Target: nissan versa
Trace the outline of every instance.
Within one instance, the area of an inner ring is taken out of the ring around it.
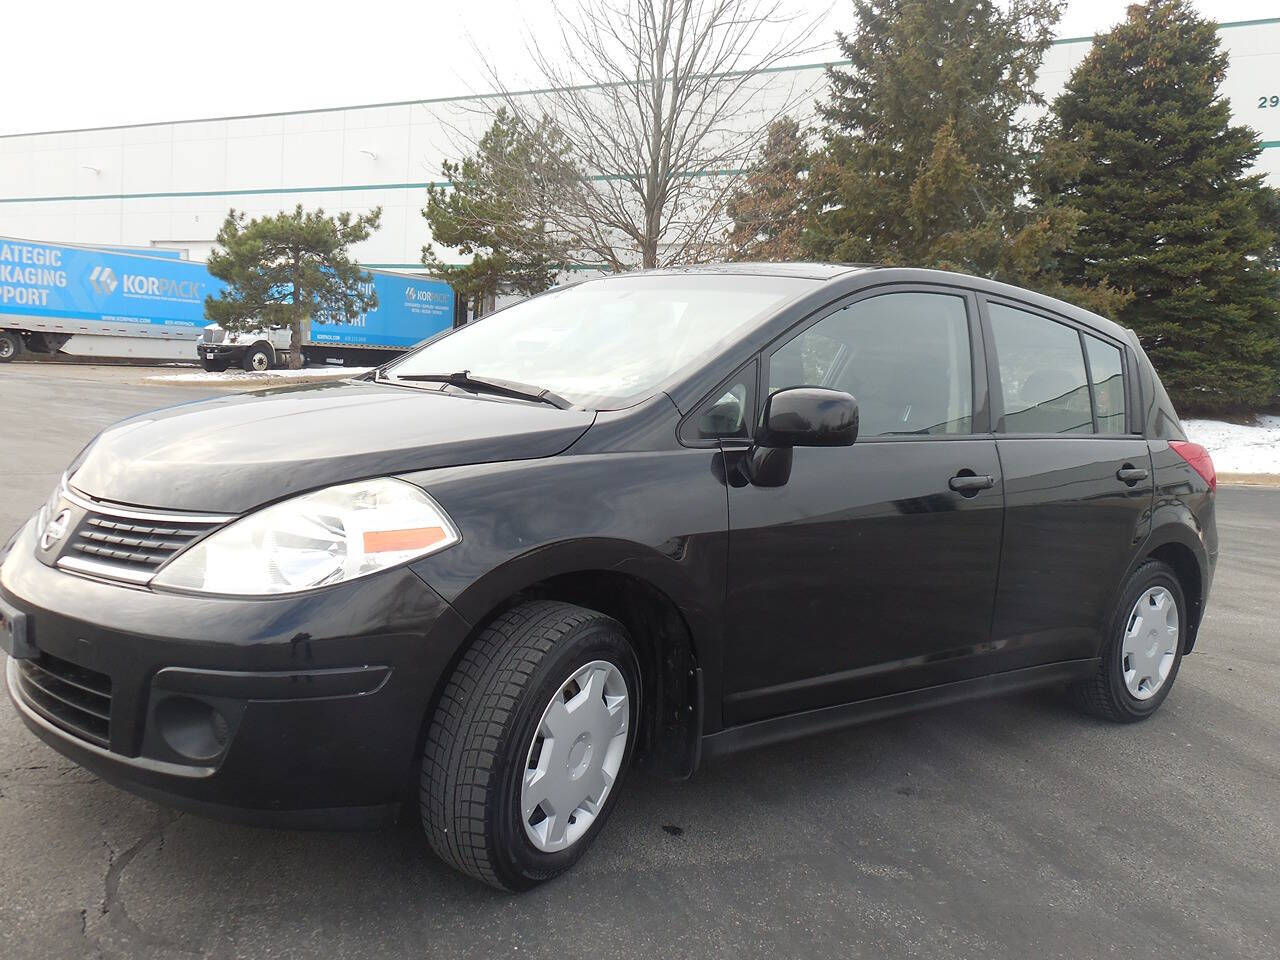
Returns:
[[[27,727],[58,750],[123,788],[202,813],[267,824],[325,826],[382,824],[416,794],[429,843],[449,863],[500,888],[525,889],[568,869],[602,828],[630,765],[683,779],[713,756],[921,707],[1045,684],[1068,683],[1086,710],[1115,722],[1140,721],[1161,706],[1198,634],[1217,557],[1214,468],[1205,450],[1189,441],[1137,337],[1107,320],[1058,301],[998,283],[931,270],[792,264],[649,272],[568,284],[433,339],[362,379],[220,397],[136,417],[104,431],[71,464],[57,490],[0,553],[0,623],[9,693]]]

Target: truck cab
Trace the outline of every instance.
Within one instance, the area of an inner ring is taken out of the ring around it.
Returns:
[[[234,365],[251,372],[263,372],[287,363],[290,343],[290,331],[284,328],[229,332],[215,322],[205,326],[196,347],[202,366],[208,372],[221,372]]]

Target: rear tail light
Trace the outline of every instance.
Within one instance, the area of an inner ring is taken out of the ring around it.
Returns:
[[[1206,481],[1211,491],[1216,491],[1217,480],[1216,473],[1210,454],[1204,447],[1198,444],[1186,441],[1169,441],[1169,446]]]

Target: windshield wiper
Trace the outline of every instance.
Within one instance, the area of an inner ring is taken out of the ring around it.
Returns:
[[[396,376],[383,371],[380,378],[390,382],[429,382],[446,384],[475,392],[546,403],[560,409],[569,409],[573,406],[570,401],[547,389],[510,380],[473,377],[468,370],[447,374],[409,374]]]

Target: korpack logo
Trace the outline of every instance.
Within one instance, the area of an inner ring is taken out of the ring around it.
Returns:
[[[109,296],[114,292],[118,284],[117,278],[110,267],[99,266],[94,268],[90,275],[90,282],[95,291],[102,296]]]
[[[127,295],[146,296],[189,301],[197,301],[201,299],[202,284],[195,280],[180,280],[133,274],[123,274],[124,293]]]

